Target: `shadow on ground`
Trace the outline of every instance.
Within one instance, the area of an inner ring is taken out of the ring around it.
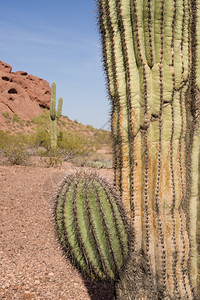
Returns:
[[[114,292],[114,284],[105,282],[97,282],[87,281],[85,280],[84,282],[89,294],[91,298],[91,300],[113,300],[115,299]]]

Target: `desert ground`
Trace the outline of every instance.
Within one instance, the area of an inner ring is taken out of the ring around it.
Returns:
[[[114,299],[113,292],[113,285],[109,284],[85,281],[75,268],[74,268],[63,254],[56,235],[55,225],[53,213],[54,201],[53,195],[54,195],[58,184],[62,179],[66,173],[75,171],[79,169],[69,162],[65,162],[60,168],[47,168],[36,163],[28,166],[16,166],[0,165],[0,247],[0,299],[13,300],[37,299],[50,300],[87,300],[91,299],[96,300],[109,300]],[[107,177],[110,182],[113,178],[113,169],[100,169],[96,171],[103,176]]]

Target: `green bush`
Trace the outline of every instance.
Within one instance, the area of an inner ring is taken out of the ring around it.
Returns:
[[[50,135],[48,130],[47,129],[40,126],[37,126],[36,132],[32,137],[32,141],[35,146],[38,147],[40,146],[43,147],[48,150],[50,149]]]
[[[90,153],[94,151],[94,140],[87,136],[82,135],[75,132],[67,133],[63,131],[60,131],[58,135],[58,147],[61,148],[65,149],[68,152],[73,154],[74,155],[84,155]]]
[[[18,165],[20,164],[24,164],[28,161],[29,157],[28,151],[27,150],[24,144],[20,139],[20,137],[12,135],[9,134],[2,131],[0,131],[0,152],[7,158],[9,163]]]
[[[47,167],[57,167],[61,166],[63,161],[62,157],[62,153],[57,149],[52,149],[50,150],[44,151],[40,151],[40,157],[42,161],[45,165]]]
[[[14,114],[12,119],[13,121],[13,123],[17,123],[21,125],[24,125],[24,121],[16,114]]]
[[[98,148],[102,146],[102,144],[106,144],[110,146],[112,145],[112,141],[111,134],[109,131],[101,130],[96,130],[96,132],[94,134],[94,138],[95,144],[97,147]]]
[[[7,119],[10,119],[11,118],[8,111],[4,112],[2,112],[2,116]]]
[[[45,110],[44,113],[37,116],[32,119],[34,120],[32,120],[34,124],[39,125],[46,129],[49,128],[49,110]]]

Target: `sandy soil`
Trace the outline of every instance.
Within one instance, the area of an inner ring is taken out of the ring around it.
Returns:
[[[0,299],[13,300],[38,299],[49,300],[68,299],[66,300],[90,299],[94,300],[113,299],[113,286],[104,284],[93,283],[89,281],[85,282],[81,276],[63,255],[56,237],[53,214],[53,200],[52,196],[55,190],[57,185],[66,173],[78,169],[69,163],[64,163],[61,168],[51,168],[28,166],[0,166],[0,265]],[[113,174],[112,170],[101,169],[98,172],[112,180]]]

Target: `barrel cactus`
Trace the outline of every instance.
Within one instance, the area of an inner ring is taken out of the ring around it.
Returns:
[[[93,279],[114,281],[118,276],[119,272],[124,265],[128,255],[128,225],[125,219],[125,215],[121,205],[112,189],[104,179],[95,174],[77,173],[76,174],[68,175],[63,181],[56,197],[55,218],[56,218],[57,230],[64,252],[68,255],[72,262],[85,276],[89,276]]]
[[[50,113],[50,132],[51,148],[56,148],[57,146],[57,119],[61,116],[62,112],[62,108],[63,100],[61,96],[58,101],[58,106],[56,111],[56,84],[54,81],[51,86],[51,94]]]
[[[199,208],[198,184],[199,152],[200,142],[199,129],[200,107],[200,35],[196,33],[200,25],[200,0],[99,0],[98,4],[100,33],[102,40],[103,57],[108,89],[112,106],[112,129],[114,156],[115,184],[132,223],[133,239],[130,258],[117,286],[117,292],[119,299],[194,299],[198,292],[197,216]],[[141,266],[145,265],[145,272],[141,272],[138,284],[134,276],[130,276],[134,268],[134,258],[138,254],[142,255]],[[148,276],[149,288],[145,287]]]

